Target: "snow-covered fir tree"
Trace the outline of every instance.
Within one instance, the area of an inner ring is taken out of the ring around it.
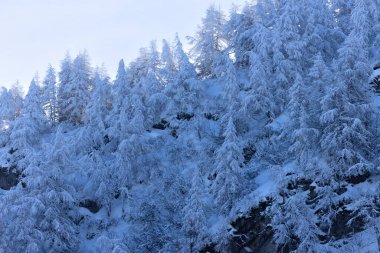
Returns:
[[[13,122],[12,131],[10,137],[10,147],[16,156],[16,159],[24,162],[29,158],[27,154],[32,151],[33,147],[40,141],[41,135],[47,128],[47,119],[45,115],[42,107],[42,103],[41,92],[40,88],[34,79],[33,79],[29,87],[29,90],[27,94],[21,111],[21,115]],[[24,168],[25,164],[21,165],[20,162],[20,167]]]
[[[49,120],[50,124],[54,125],[57,121],[57,89],[56,76],[54,68],[53,68],[50,64],[46,73],[46,76],[43,82],[43,107],[47,116]]]
[[[223,57],[223,51],[225,47],[225,40],[223,32],[223,26],[225,22],[225,18],[223,12],[215,6],[213,5],[208,8],[206,15],[202,20],[202,25],[196,35],[192,40],[193,47],[192,49],[192,53],[197,64],[196,64],[200,77],[215,77],[219,75],[218,68]]]

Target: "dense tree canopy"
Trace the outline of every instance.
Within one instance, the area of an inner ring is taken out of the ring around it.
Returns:
[[[269,252],[380,252],[378,241],[380,237],[379,192],[379,98],[368,82],[379,76],[380,1],[376,0],[286,0],[261,0],[231,9],[228,17],[213,5],[208,9],[195,35],[190,40],[191,48],[188,55],[177,33],[174,41],[163,40],[161,50],[154,41],[131,63],[119,62],[116,79],[112,81],[102,69],[92,67],[86,52],[72,58],[67,54],[57,71],[50,65],[41,84],[34,78],[24,99],[17,85],[10,89],[2,88],[0,95],[0,252]]]

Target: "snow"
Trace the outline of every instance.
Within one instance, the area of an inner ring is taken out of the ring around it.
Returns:
[[[269,196],[276,191],[277,187],[276,171],[273,169],[267,169],[259,174],[254,180],[255,184],[259,186],[254,190],[253,195],[260,199],[264,199],[265,197]]]
[[[238,203],[234,209],[234,212],[238,214],[244,214],[249,212],[252,207],[259,206],[260,202],[264,201],[269,197],[273,196],[277,193],[278,189],[278,182],[279,180],[277,175],[279,174],[278,168],[274,167],[272,168],[267,168],[262,171],[255,177],[253,182],[254,186],[251,193],[246,196]]]
[[[380,109],[380,96],[374,96],[374,98],[372,102],[372,105],[379,109]]]
[[[268,125],[272,130],[278,132],[282,130],[290,120],[289,114],[286,111],[279,116],[273,120],[273,122]]]
[[[254,251],[250,248],[248,247],[244,247],[245,252],[249,253],[253,253]]]
[[[375,77],[380,76],[380,69],[375,69],[377,70],[374,70],[369,78],[370,81],[372,81]]]
[[[49,86],[41,89],[35,77],[23,104],[19,93],[2,89],[0,100],[0,167],[18,169],[24,182],[8,191],[0,190],[0,249],[7,249],[11,252],[21,252],[28,247],[41,248],[33,251],[78,252],[187,252],[193,245],[197,251],[206,245],[225,247],[239,228],[232,228],[232,222],[258,207],[263,208],[264,221],[273,229],[275,243],[282,245],[295,244],[288,239],[297,236],[301,247],[323,247],[349,252],[378,252],[378,218],[374,215],[380,191],[378,170],[362,183],[350,183],[348,169],[360,161],[361,168],[379,168],[379,134],[371,126],[380,126],[380,97],[371,95],[368,99],[366,55],[369,49],[359,43],[367,41],[362,35],[362,20],[372,15],[357,16],[367,13],[363,4],[357,4],[354,9],[343,13],[353,13],[350,22],[345,42],[336,34],[335,17],[327,3],[306,0],[301,9],[297,1],[283,1],[277,6],[266,5],[260,10],[249,4],[240,12],[231,11],[231,20],[222,26],[223,16],[213,7],[207,12],[193,45],[194,66],[177,38],[173,49],[167,41],[161,54],[152,42],[129,67],[120,61],[117,79],[112,81],[99,69],[94,72],[84,52],[73,60],[68,55],[62,62],[58,88],[55,72],[51,67],[45,82]],[[367,215],[363,232],[354,228],[339,241],[332,232],[318,226],[334,226],[336,212],[343,209]],[[85,199],[96,201],[102,208],[95,214],[79,205]],[[152,127],[163,118],[171,125],[163,131]],[[310,34],[322,40],[324,50],[318,50]],[[256,151],[250,161],[245,161],[247,146]],[[178,119],[177,114],[192,113],[191,119]],[[322,243],[319,238],[322,229],[330,240]],[[256,251],[245,243],[239,250]],[[45,249],[49,239],[57,248]],[[221,34],[228,34],[228,40],[217,41]],[[267,18],[271,19],[271,28],[265,27]],[[351,59],[358,59],[361,64],[353,64]],[[373,72],[372,77],[380,74],[380,69]],[[57,122],[55,113],[63,118]],[[175,128],[176,136],[170,135]],[[303,252],[303,248],[293,250]]]
[[[375,230],[371,228],[355,234],[350,238],[348,239],[342,239],[340,240],[336,243],[342,251],[340,252],[347,252],[368,253],[376,253],[380,252],[380,250],[377,237],[376,235],[376,231],[373,231]],[[347,242],[349,241],[350,243]]]
[[[0,188],[0,195],[4,195],[8,192],[7,191]]]
[[[211,81],[206,81],[205,83],[204,81],[205,89],[205,95],[209,96],[210,97],[218,97],[224,94],[223,86],[221,86],[219,82]]]
[[[216,235],[218,234],[225,229],[226,229],[226,217],[218,215],[211,215],[207,222],[208,224],[208,232],[212,235]]]

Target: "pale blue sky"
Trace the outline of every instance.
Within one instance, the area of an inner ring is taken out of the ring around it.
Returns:
[[[159,42],[164,38],[172,40],[176,31],[183,38],[188,35],[193,35],[203,16],[208,6],[213,3],[220,7],[227,13],[232,4],[242,5],[245,0],[105,0],[0,0],[0,86],[9,86],[19,79],[22,86],[27,87],[37,70],[42,78],[49,62],[58,70],[60,61],[68,50],[74,56],[83,49],[87,49],[93,65],[101,65],[103,62],[112,78],[117,67],[118,61],[123,57],[127,63],[137,56],[140,47],[147,46],[152,39]]]

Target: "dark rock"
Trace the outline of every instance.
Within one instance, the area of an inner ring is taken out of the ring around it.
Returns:
[[[204,117],[209,120],[216,121],[220,120],[219,119],[219,116],[216,114],[208,113],[204,113]]]
[[[370,83],[370,85],[374,88],[375,92],[380,93],[380,76],[376,76]]]
[[[20,173],[13,170],[9,170],[8,168],[0,168],[0,188],[4,190],[8,190],[13,187],[17,185],[19,181],[20,175]]]
[[[343,185],[341,186],[337,189],[333,191],[339,195],[341,195],[346,192],[347,192],[347,187]]]
[[[171,132],[171,136],[172,136],[177,139],[178,137],[176,129],[173,129]]]
[[[380,69],[380,62],[379,62],[374,65],[373,70],[375,70]]]
[[[82,215],[81,214],[78,218],[73,220],[74,224],[79,225],[84,221],[85,221],[85,217]]]
[[[94,238],[95,238],[96,234],[93,232],[88,232],[86,235],[86,239],[91,240]]]
[[[213,173],[208,175],[208,180],[212,181],[213,179],[214,181],[217,175],[217,173],[215,172]]]
[[[16,149],[12,148],[7,152],[10,154],[12,154],[16,152],[18,150]]]
[[[300,179],[290,181],[288,184],[287,189],[290,190],[300,189],[304,191],[310,190],[311,186],[309,185],[311,185],[313,181],[309,179],[302,178],[298,178]]]
[[[170,126],[170,123],[164,119],[161,119],[161,121],[153,125],[153,128],[161,130],[164,130]]]
[[[315,204],[319,199],[318,193],[316,191],[316,187],[314,186],[310,186],[308,197],[306,201],[307,206],[308,205]]]
[[[256,152],[256,148],[254,146],[250,145],[251,146],[248,146],[244,148],[243,148],[244,162],[246,164],[248,164],[251,160],[253,156],[254,156]]]
[[[198,252],[201,253],[218,253],[220,252],[215,249],[215,245],[213,244],[209,244],[211,245],[207,245]]]
[[[103,137],[103,141],[105,145],[106,144],[110,143],[110,139],[108,134],[107,134]]]
[[[84,200],[79,203],[79,206],[87,209],[91,212],[93,213],[97,213],[101,208],[101,204],[100,206],[96,201],[88,199],[86,199]]]
[[[251,251],[254,252],[269,253],[276,252],[276,246],[273,240],[273,231],[270,225],[270,219],[265,213],[266,209],[272,204],[272,199],[268,199],[265,201],[260,203],[258,207],[252,208],[248,216],[241,217],[234,221],[231,225],[234,229],[232,240],[231,239],[229,252],[236,253],[242,253]]]
[[[360,175],[356,175],[347,177],[346,180],[349,183],[354,184],[358,184],[366,181],[370,176],[371,175],[368,171]]]
[[[336,215],[332,223],[332,224],[330,232],[334,239],[340,239],[345,238],[354,233],[358,232],[363,231],[365,226],[364,217],[360,215],[358,215],[359,210],[354,212],[343,208],[343,210],[339,211]]]
[[[192,113],[187,113],[181,112],[183,113],[178,113],[176,118],[178,119],[176,120],[188,120],[188,121],[192,119],[194,116],[194,114]]]

